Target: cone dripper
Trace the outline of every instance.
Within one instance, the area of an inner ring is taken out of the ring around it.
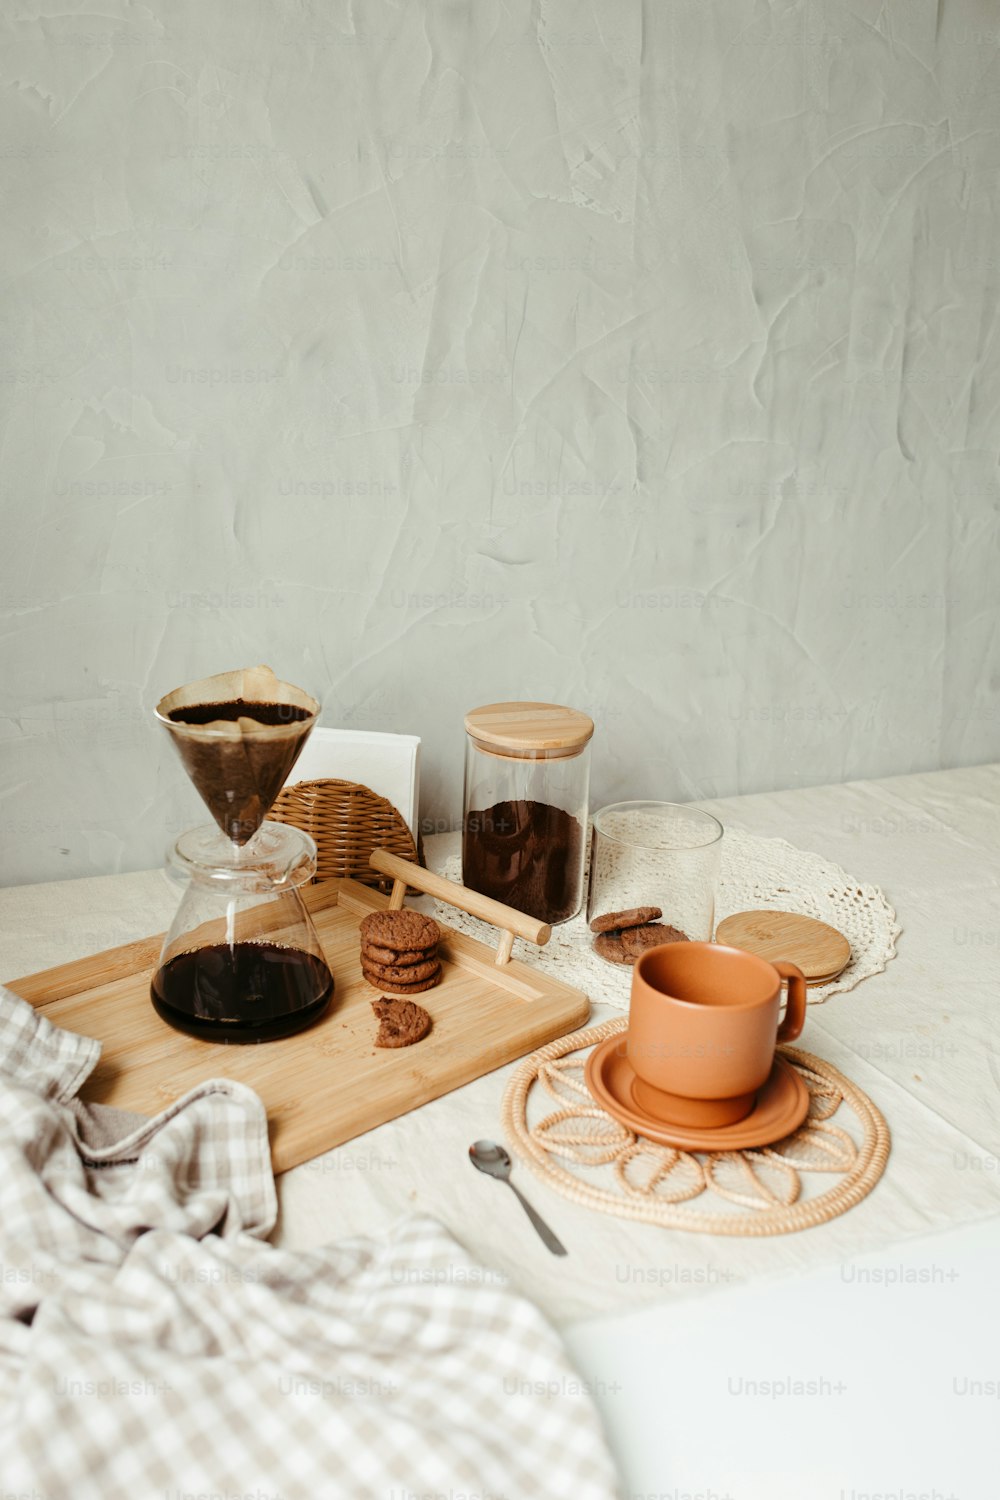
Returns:
[[[290,772],[315,723],[320,709],[318,701],[300,689],[277,678],[268,666],[219,674],[179,687],[161,699],[154,712],[170,733],[188,774],[222,832],[237,846],[245,845],[258,830]]]

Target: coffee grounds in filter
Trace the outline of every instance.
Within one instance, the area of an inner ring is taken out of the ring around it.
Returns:
[[[168,714],[170,723],[193,728],[193,734],[176,733],[173,739],[189,776],[221,830],[236,844],[244,845],[258,829],[287,778],[311,727],[313,715],[306,709],[291,704],[236,701],[177,707]],[[285,728],[290,732],[281,734],[200,735],[196,731],[214,722],[237,723],[244,718],[266,729]]]

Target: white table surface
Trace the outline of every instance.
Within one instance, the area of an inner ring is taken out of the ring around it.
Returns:
[[[801,1045],[835,1063],[869,1093],[888,1118],[894,1145],[886,1175],[870,1197],[833,1224],[759,1242],[669,1232],[589,1213],[566,1202],[519,1167],[518,1180],[571,1249],[565,1262],[546,1256],[511,1193],[472,1172],[464,1158],[469,1139],[497,1133],[499,1104],[510,1069],[501,1070],[283,1176],[277,1243],[307,1246],[347,1233],[374,1231],[417,1206],[438,1216],[485,1264],[532,1296],[559,1323],[594,1390],[622,1469],[624,1495],[729,1500],[873,1500],[993,1500],[1000,1383],[996,1273],[1000,1236],[1000,1045],[995,1022],[1000,916],[1000,765],[705,802],[723,821],[820,851],[860,879],[882,885],[905,930],[886,973],[811,1009]],[[0,890],[0,973],[14,977],[161,929],[171,918],[177,895],[160,871]],[[431,840],[430,863],[439,863],[450,844]]]

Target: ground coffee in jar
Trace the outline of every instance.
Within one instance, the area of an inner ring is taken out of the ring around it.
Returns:
[[[485,810],[472,810],[466,814],[463,832],[463,881],[467,886],[550,924],[564,922],[579,910],[583,865],[584,829],[578,818],[558,807],[532,801],[500,802]]]
[[[582,904],[585,830],[589,776],[589,744],[594,724],[586,714],[557,705],[530,703],[492,704],[469,712],[465,721],[468,734],[463,831],[463,884],[551,925],[574,916]]]

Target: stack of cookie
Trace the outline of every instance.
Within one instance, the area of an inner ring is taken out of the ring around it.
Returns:
[[[589,929],[596,934],[593,947],[600,956],[608,961],[624,965],[631,965],[649,948],[663,944],[687,940],[686,934],[672,926],[661,922],[662,909],[656,906],[647,906],[603,914],[591,920]]]
[[[373,911],[362,919],[360,926],[362,971],[367,981],[376,989],[404,996],[428,990],[439,982],[441,970],[437,947],[441,935],[439,925],[432,919],[411,909]]]

